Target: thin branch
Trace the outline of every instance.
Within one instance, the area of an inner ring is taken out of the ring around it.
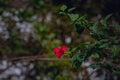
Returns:
[[[68,58],[43,58],[39,56],[23,56],[25,57],[21,57],[11,58],[5,58],[0,60],[1,61],[5,60],[8,61],[16,62],[27,61],[70,61],[72,59]]]
[[[91,77],[98,69],[97,69],[93,71],[85,78],[87,79]]]

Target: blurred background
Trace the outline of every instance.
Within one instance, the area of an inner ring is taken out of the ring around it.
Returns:
[[[68,6],[68,8],[76,7],[76,9],[72,12],[74,13],[78,13],[82,15],[84,14],[88,15],[88,20],[91,21],[98,21],[104,17],[109,14],[113,14],[113,17],[110,19],[113,24],[119,24],[120,22],[120,1],[118,0],[0,0],[0,80],[104,80],[104,73],[102,73],[103,75],[98,78],[94,76],[89,77],[89,73],[94,70],[90,69],[87,69],[86,65],[90,64],[86,62],[80,69],[75,69],[70,61],[31,61],[27,60],[15,62],[8,60],[10,59],[20,57],[30,56],[30,58],[32,58],[31,56],[36,56],[42,58],[54,58],[56,57],[53,52],[53,48],[58,47],[62,45],[67,45],[69,49],[71,49],[84,39],[79,35],[75,32],[75,27],[69,27],[71,26],[69,18],[65,16],[59,15],[60,8],[63,4],[67,6]],[[64,58],[68,58],[70,56],[63,56]],[[84,78],[87,77],[88,76],[88,78]]]

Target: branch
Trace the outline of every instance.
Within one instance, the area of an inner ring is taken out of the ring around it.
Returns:
[[[89,79],[98,69],[97,69],[93,71],[88,75],[87,75],[85,79]]]
[[[0,62],[4,60],[9,61],[15,62],[28,61],[71,61],[71,59],[69,58],[43,58],[39,56],[23,56],[25,57],[21,57],[11,58],[4,58],[0,60]]]

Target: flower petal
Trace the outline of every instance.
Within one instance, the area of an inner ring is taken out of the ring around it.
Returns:
[[[58,48],[54,48],[53,52],[54,50],[54,53],[57,53],[61,50]]]
[[[55,54],[58,58],[62,57],[63,53],[59,53],[61,52]]]
[[[60,51],[61,50],[65,52],[67,49],[68,48],[64,45],[60,47]]]

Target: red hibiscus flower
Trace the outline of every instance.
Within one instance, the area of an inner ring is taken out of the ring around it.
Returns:
[[[54,48],[54,50],[53,50],[56,56],[59,58],[64,54],[67,49],[67,47],[63,45],[64,46],[62,46],[59,48]]]

